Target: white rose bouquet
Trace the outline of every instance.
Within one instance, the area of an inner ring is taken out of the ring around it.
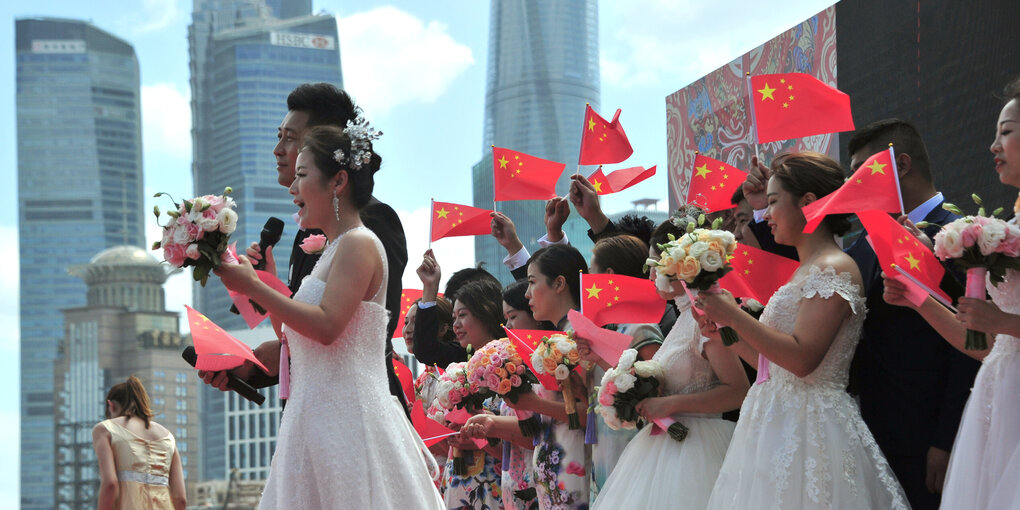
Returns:
[[[679,238],[668,236],[669,242],[657,245],[661,254],[659,260],[648,258],[645,265],[656,270],[656,286],[663,290],[669,289],[673,281],[682,279],[688,289],[712,293],[721,293],[718,281],[733,268],[728,261],[736,248],[737,243],[732,233],[718,229],[722,219],[718,219],[712,224],[713,229],[695,228],[693,223],[687,223],[687,232]],[[730,345],[738,340],[735,331],[728,327],[724,327],[719,330],[724,344]]]
[[[967,271],[966,297],[981,299],[986,297],[985,285],[986,277],[996,286],[1004,280],[1007,269],[1020,270],[1020,228],[996,217],[1003,209],[994,210],[991,215],[986,215],[980,197],[973,193],[972,198],[979,207],[978,214],[974,216],[965,216],[944,226],[934,238],[935,247],[934,254],[941,260],[953,260],[957,267]],[[988,348],[985,332],[967,330],[965,349],[983,350]],[[963,212],[955,205],[947,203],[942,207],[961,216]]]
[[[228,196],[232,191],[231,187],[226,187],[222,195],[207,195],[183,201],[179,204],[169,195],[161,192],[153,196],[158,197],[165,195],[171,198],[175,209],[165,213],[170,219],[169,223],[161,226],[163,230],[162,240],[152,244],[152,251],[162,248],[165,261],[178,268],[194,266],[193,278],[204,286],[211,271],[220,266],[224,259],[224,254],[227,250],[229,238],[236,228],[238,216],[234,210],[235,202]],[[158,206],[153,210],[158,222],[161,217],[161,212]]]
[[[580,429],[580,424],[573,393],[570,374],[581,361],[576,344],[571,335],[559,333],[543,338],[532,354],[531,361],[536,373],[543,374],[552,374],[559,381],[564,400],[565,409],[567,413],[569,429],[575,430]]]

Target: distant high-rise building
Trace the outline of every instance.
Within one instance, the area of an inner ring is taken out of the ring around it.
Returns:
[[[53,376],[55,419],[55,508],[69,510],[96,506],[99,481],[98,465],[92,447],[92,426],[104,419],[105,395],[109,388],[133,375],[141,379],[150,397],[154,420],[173,432],[187,482],[197,482],[199,458],[202,454],[199,443],[198,390],[201,383],[179,357],[183,346],[177,312],[166,312],[163,285],[168,275],[168,266],[159,262],[146,249],[132,246],[118,246],[99,253],[87,264],[72,266],[70,272],[84,281],[88,288],[86,306],[64,309],[65,333]]]
[[[557,193],[563,197],[568,190],[569,176],[576,171],[586,102],[598,111],[600,100],[600,73],[598,43],[598,9],[596,0],[574,0],[559,2],[536,2],[525,0],[495,0],[490,3],[490,31],[482,160],[473,169],[474,206],[490,208],[493,204],[493,176],[490,146],[504,147],[568,164],[557,186]],[[500,202],[496,207],[515,222],[520,239],[531,252],[537,249],[537,240],[544,235],[544,204],[538,201]],[[505,282],[510,280],[509,272],[501,263],[507,252],[490,237],[475,237],[475,259],[486,263],[486,268]],[[564,228],[571,243],[586,253],[592,244],[586,235],[587,224],[574,213]]]
[[[289,219],[296,209],[287,191],[278,184],[273,150],[278,126],[285,115],[287,95],[298,85],[309,82],[327,82],[341,86],[340,59],[336,19],[329,15],[311,15],[310,0],[196,0],[189,35],[191,66],[193,161],[192,169],[195,194],[221,193],[227,185],[234,189],[233,197],[238,203],[238,227],[233,237],[242,247],[258,239],[267,217],[275,216],[285,220],[288,226],[283,239],[274,250],[281,278],[286,281],[292,234],[298,227]],[[229,313],[229,296],[221,285],[195,286],[195,306],[212,320],[226,329],[242,328],[244,323],[240,316]]]
[[[143,245],[143,185],[138,62],[132,45],[84,21],[49,18],[25,18],[16,20],[16,107],[18,146],[18,190],[20,281],[21,507],[25,509],[54,509],[54,438],[53,373],[58,344],[64,335],[63,316],[59,310],[85,305],[86,284],[68,274],[68,266],[88,262],[90,256],[114,245]]]

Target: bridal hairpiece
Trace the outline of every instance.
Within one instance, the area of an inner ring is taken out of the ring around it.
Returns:
[[[351,154],[349,159],[341,148],[333,152],[334,160],[341,164],[346,164],[352,169],[357,170],[371,161],[372,151],[371,142],[378,139],[383,133],[374,129],[364,117],[359,116],[352,120],[348,120],[344,133],[350,141],[351,147]]]

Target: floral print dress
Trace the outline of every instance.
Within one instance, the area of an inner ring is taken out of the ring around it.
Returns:
[[[504,508],[508,510],[539,510],[537,494],[534,482],[534,469],[533,450],[516,445],[508,441],[504,441],[502,469],[502,487]],[[515,411],[504,403],[500,405],[501,416],[516,416]]]
[[[453,474],[453,453],[451,448],[444,470],[440,488],[447,510],[500,510],[504,508],[501,484],[501,461],[488,454],[483,450],[470,450],[461,452],[467,465],[467,474],[462,476]],[[501,399],[490,398],[483,403],[484,409],[498,415]]]
[[[540,510],[587,510],[589,506],[589,487],[585,464],[584,430],[570,430],[567,423],[558,422],[542,415],[542,426],[534,452],[534,480],[537,491]],[[536,385],[535,390],[541,398],[563,401],[562,393],[548,390]]]

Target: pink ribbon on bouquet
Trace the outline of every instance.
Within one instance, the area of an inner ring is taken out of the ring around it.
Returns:
[[[754,384],[760,384],[770,379],[770,361],[763,355],[759,353],[758,361],[757,366],[757,377]]]
[[[281,340],[279,368],[279,398],[284,400],[289,399],[290,381],[290,358],[288,341],[285,334],[281,334],[280,340]]]
[[[668,430],[670,426],[677,422],[674,418],[668,417],[663,417],[652,420],[652,429],[649,435],[658,435],[664,433]]]

